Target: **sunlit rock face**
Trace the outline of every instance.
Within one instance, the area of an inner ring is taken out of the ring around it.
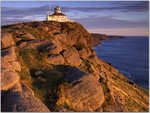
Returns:
[[[2,61],[1,83],[2,99],[2,111],[37,112],[62,111],[79,111],[77,112],[86,111],[98,111],[100,112],[105,111],[109,111],[113,112],[118,111],[148,111],[148,92],[144,89],[138,86],[134,83],[130,81],[109,63],[107,63],[97,57],[95,51],[91,48],[93,48],[93,40],[91,36],[85,28],[81,24],[74,22],[40,21],[42,22],[33,22],[23,23],[7,26],[2,27],[2,41],[1,39],[2,47],[1,53]]]

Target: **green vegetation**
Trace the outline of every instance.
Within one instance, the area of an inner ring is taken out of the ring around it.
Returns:
[[[62,83],[64,79],[65,70],[67,66],[63,65],[52,65],[48,64],[45,62],[45,58],[47,55],[47,53],[40,53],[39,51],[32,49],[21,49],[19,53],[22,57],[22,61],[20,59],[20,62],[22,62],[22,66],[25,69],[21,69],[24,71],[21,71],[21,79],[25,81],[32,80],[32,82],[30,82],[30,85],[34,91],[36,97],[40,99],[48,107],[52,110],[54,111],[56,110],[55,105],[57,98],[58,93],[56,89],[58,85]],[[30,71],[31,72],[27,73],[28,72],[25,67],[27,67]],[[24,63],[24,66],[23,65]],[[32,78],[29,78],[30,77]]]
[[[127,97],[125,103],[126,106],[127,104],[129,112],[136,111],[140,112],[144,111],[148,111],[147,110],[136,102],[132,99]]]
[[[105,94],[105,100],[103,104],[102,105],[103,112],[111,112],[109,111],[108,110],[109,104],[110,106],[113,102],[113,99],[110,93],[106,93],[108,94]]]
[[[44,68],[49,66],[45,61],[46,56],[47,58],[47,53],[41,53],[37,50],[33,49],[22,49],[21,51],[20,49],[19,55],[20,53],[20,57],[21,55],[24,61],[26,66],[30,69],[41,69],[41,67]]]
[[[77,44],[76,46],[75,44],[75,47],[78,51],[83,49],[84,47],[85,49],[85,45],[81,44]]]
[[[40,30],[37,28],[30,28],[29,26],[28,31],[32,34],[38,39],[43,39],[49,36],[46,35],[46,33],[44,33]]]
[[[94,71],[91,66],[91,64],[89,60],[82,59],[82,63],[83,62],[80,66],[81,70],[82,70],[89,73],[93,73]]]
[[[110,92],[110,90],[107,85],[107,84],[102,77],[99,79],[100,84],[101,83],[103,90],[104,94],[106,94]]]
[[[52,110],[55,111],[56,109],[56,103],[59,93],[57,89],[57,86],[63,82],[64,80],[65,68],[67,67],[64,65],[56,65],[58,66],[54,66],[52,69],[46,70],[30,70],[31,75],[33,80],[32,87],[33,85],[33,89],[35,93],[36,98],[37,97],[43,102]],[[41,72],[40,74],[36,73],[40,71]]]
[[[23,68],[20,74],[21,74],[21,80],[26,81],[32,80],[30,81],[33,81],[27,84],[33,87],[31,88],[34,90],[35,94],[36,98],[37,97],[43,102],[52,110],[56,109],[55,108],[54,104],[56,101],[57,94],[56,89],[54,92],[54,90],[57,86],[58,85],[62,82],[64,75],[64,70],[66,66],[62,65],[55,66],[47,64],[45,61],[45,57],[47,56],[47,53],[41,53],[36,50],[30,49],[21,49],[19,53],[22,57],[22,61],[20,59],[20,62],[22,62],[22,69]],[[29,74],[28,71],[25,69],[29,69],[30,70]],[[53,96],[55,95],[56,97]]]

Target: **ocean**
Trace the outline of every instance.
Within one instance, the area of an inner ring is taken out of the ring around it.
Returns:
[[[149,38],[147,37],[123,37],[125,38],[120,38],[108,40],[103,41],[102,43],[95,47],[94,48],[95,52],[96,51],[97,56],[105,61],[110,63],[126,76],[140,86],[141,86],[148,89],[149,87],[149,48]]]

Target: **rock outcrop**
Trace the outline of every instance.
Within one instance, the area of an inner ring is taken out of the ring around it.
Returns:
[[[33,92],[32,91],[28,86],[24,85],[22,89],[22,91],[17,91],[13,92],[15,91],[13,90],[7,94],[7,95],[6,99],[3,100],[2,111],[9,112],[49,112],[49,110],[40,100],[35,97]]]
[[[19,81],[19,75],[20,74],[16,73],[21,71],[21,68],[19,62],[18,63],[15,51],[16,49],[15,47],[12,47],[5,49],[1,51],[1,59],[2,63],[1,70],[1,90],[8,90]],[[15,43],[13,42],[9,44]]]
[[[2,46],[2,48],[6,48],[11,46],[15,44],[13,38],[12,39],[12,34],[8,33],[4,33],[6,32],[2,33],[2,37],[0,38],[2,38],[1,42]]]
[[[87,111],[85,112],[93,111],[91,112],[98,111],[100,112],[105,111],[109,111],[113,112],[118,111],[149,111],[148,92],[134,83],[129,80],[110,64],[105,62],[97,57],[94,50],[92,49],[93,45],[93,41],[90,34],[86,30],[83,26],[78,23],[74,22],[68,22],[62,23],[51,21],[44,21],[42,22],[31,22],[5,26],[2,27],[2,41],[1,39],[2,47],[1,55],[2,61],[1,81],[2,103],[2,111],[9,112],[38,112],[61,111]]]
[[[81,64],[81,60],[78,52],[75,48],[68,48],[70,49],[66,50],[62,53],[65,60],[67,61],[65,62],[73,66],[79,66]]]
[[[61,56],[63,55],[55,54],[57,55],[53,54],[55,55],[50,55],[47,60],[48,63],[52,64],[56,64],[56,65],[60,64],[64,64],[64,62],[65,62],[63,57]]]
[[[78,69],[74,67],[70,67],[66,70],[67,72],[67,76],[66,74],[65,80],[67,81],[67,85],[66,83],[61,85],[60,89],[61,89],[58,101],[57,100],[57,105],[59,106],[63,106],[68,105],[70,110],[71,109],[77,111],[94,111],[99,108],[104,101],[104,96],[103,91],[101,85],[92,75],[88,75],[87,73],[83,72]]]
[[[1,96],[2,100],[2,111],[7,112],[43,112],[49,112],[49,110],[39,99],[35,97],[33,91],[27,86],[25,84],[21,86],[20,81],[20,77],[19,72],[20,74],[21,68],[19,61],[18,63],[17,55],[16,50],[17,52],[14,41],[12,37],[12,34],[8,33],[4,33],[2,37],[2,45],[3,43],[1,54],[1,59],[2,63],[1,70],[1,89],[0,87],[2,94]]]

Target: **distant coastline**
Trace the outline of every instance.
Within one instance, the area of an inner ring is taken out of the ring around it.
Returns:
[[[91,36],[93,41],[93,45],[94,47],[98,45],[104,40],[108,40],[121,38],[125,38],[125,36],[109,35],[96,33],[90,33]]]

